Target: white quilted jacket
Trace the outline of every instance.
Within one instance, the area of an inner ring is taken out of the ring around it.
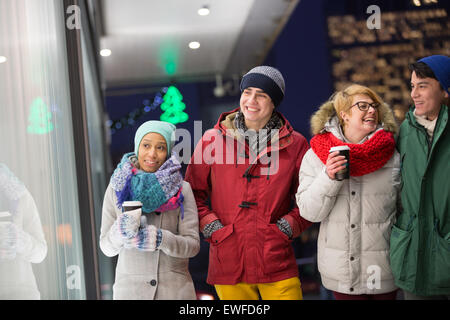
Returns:
[[[387,163],[380,169],[372,173],[342,181],[331,180],[325,172],[325,166],[311,148],[304,156],[299,175],[299,187],[296,196],[297,203],[302,217],[313,222],[321,222],[318,240],[318,266],[324,288],[346,294],[378,294],[396,291],[389,261],[389,242],[392,225],[395,219],[397,198],[400,186],[400,158],[397,150]],[[331,130],[339,139],[343,140],[340,130]]]

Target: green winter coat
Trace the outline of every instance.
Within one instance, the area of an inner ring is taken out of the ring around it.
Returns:
[[[411,108],[401,126],[397,146],[402,159],[401,172],[403,182],[401,197],[403,209],[400,213],[393,228],[390,242],[391,248],[390,253],[391,265],[397,286],[416,295],[450,295],[450,135],[448,121],[448,107],[443,105],[438,117],[432,141],[429,141],[425,128],[418,124]]]

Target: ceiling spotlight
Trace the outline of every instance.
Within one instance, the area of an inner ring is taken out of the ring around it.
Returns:
[[[197,12],[200,16],[204,16],[209,15],[210,11],[208,6],[204,5],[206,6],[201,7]]]
[[[189,48],[194,49],[198,49],[200,47],[200,43],[196,41],[191,42],[189,44]]]
[[[0,63],[3,63],[7,61],[7,58],[4,56],[0,56]]]
[[[110,56],[112,52],[111,51],[110,49],[103,49],[100,51],[100,55],[104,57],[106,57]]]

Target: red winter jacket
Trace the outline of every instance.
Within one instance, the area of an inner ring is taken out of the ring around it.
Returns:
[[[208,276],[207,282],[211,284],[264,283],[279,281],[299,275],[291,239],[278,229],[276,222],[282,217],[288,221],[292,230],[294,239],[312,223],[300,217],[298,208],[295,203],[295,196],[298,185],[298,175],[302,159],[309,147],[306,139],[292,128],[287,120],[280,114],[284,124],[280,130],[278,144],[273,142],[258,155],[254,164],[249,163],[256,158],[250,153],[248,145],[242,137],[236,135],[237,130],[228,130],[234,128],[233,120],[238,109],[221,115],[214,129],[208,130],[199,142],[188,166],[185,179],[191,184],[197,204],[199,214],[200,230],[207,224],[219,218],[224,227],[216,231],[207,240],[210,244]],[[210,206],[206,203],[210,198]]]

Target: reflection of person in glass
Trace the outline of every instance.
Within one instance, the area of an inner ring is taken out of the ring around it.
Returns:
[[[181,167],[175,155],[171,153],[175,139],[175,126],[169,123],[160,121],[147,121],[138,128],[135,137],[135,152],[125,154],[113,174],[104,198],[100,240],[100,247],[104,254],[111,257],[119,254],[113,291],[113,299],[196,299],[195,289],[188,268],[189,259],[198,253],[200,246],[198,227],[198,215],[195,200],[189,183],[184,181],[180,171]],[[140,201],[143,207],[122,213],[123,201]]]
[[[34,201],[31,195],[25,187],[9,169],[6,165],[0,163],[0,299],[40,299],[40,295],[37,286],[31,263],[41,263],[47,254],[47,246],[41,224],[38,211]]]

